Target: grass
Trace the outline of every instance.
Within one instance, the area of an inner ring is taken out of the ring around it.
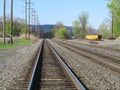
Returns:
[[[4,43],[0,42],[0,48],[7,48],[14,47],[20,45],[28,45],[32,43],[32,41],[31,40],[19,39],[13,42],[15,43],[12,44],[7,44],[9,43],[3,44]]]

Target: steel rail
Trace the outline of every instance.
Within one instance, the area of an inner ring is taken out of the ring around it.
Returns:
[[[77,79],[77,78],[71,70],[63,61],[61,58],[54,49],[50,43],[48,43],[48,45],[51,50],[59,62],[63,67],[64,69],[68,74],[72,80],[75,84],[76,88],[79,90],[87,90],[80,80]]]
[[[31,89],[33,82],[36,71],[38,65],[39,59],[41,55],[43,46],[43,40],[40,46],[39,52],[37,56],[36,62],[34,66],[34,67],[31,78],[29,84],[28,88],[27,89],[27,90],[31,90]]]
[[[111,61],[108,59],[103,58],[90,53],[89,52],[87,54],[85,51],[82,50],[82,51],[76,49],[70,46],[65,45],[61,44],[62,46],[68,49],[77,53],[86,57],[93,58],[91,59],[97,60],[102,63],[107,65],[110,66],[115,69],[120,70],[120,66],[119,63]],[[89,53],[90,55],[88,55],[88,54]],[[59,42],[58,44],[60,44]]]
[[[89,47],[89,51],[86,47],[81,46],[83,47],[80,46],[82,45],[78,46],[77,45],[64,42],[62,42],[64,44],[68,46],[74,47],[88,52],[92,53],[96,55],[98,55],[98,54],[102,57],[106,57],[106,56],[114,60],[115,60],[119,61],[120,59],[120,57],[119,56],[115,56],[108,53],[102,52],[97,51],[90,48]],[[58,42],[56,41],[58,44],[61,43],[61,42]],[[93,52],[91,52],[91,51],[92,51]]]

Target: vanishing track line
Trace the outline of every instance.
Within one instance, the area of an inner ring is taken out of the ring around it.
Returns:
[[[45,40],[39,54],[38,59],[36,62],[35,68],[34,68],[31,79],[29,85],[28,90],[86,90],[86,89],[82,84],[72,72],[69,68],[62,60],[56,52],[51,46],[51,45],[46,43],[48,42]]]

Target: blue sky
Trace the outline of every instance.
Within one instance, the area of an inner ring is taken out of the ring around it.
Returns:
[[[96,28],[101,24],[104,20],[105,19],[109,17],[109,10],[107,8],[107,0],[30,0],[36,4],[31,6],[34,7],[37,12],[38,15],[40,20],[40,24],[54,24],[59,21],[60,21],[65,25],[71,26],[73,21],[77,19],[78,19],[78,17],[81,13],[83,11],[87,11],[89,14],[89,21],[88,19],[89,25],[90,25]],[[14,2],[14,15],[15,17],[19,17],[24,18],[24,0],[13,0]],[[3,0],[0,0],[0,16],[2,16],[3,7],[2,3],[3,5]],[[10,9],[9,11],[10,5],[10,0],[6,0],[7,2],[7,16],[9,15]]]

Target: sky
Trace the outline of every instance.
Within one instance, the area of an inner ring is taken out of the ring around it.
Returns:
[[[93,27],[97,29],[100,24],[107,18],[108,18],[110,14],[109,13],[109,9],[107,7],[107,0],[31,0],[34,4],[31,5],[32,8],[36,8],[35,9],[39,18],[40,23],[41,25],[46,24],[57,24],[55,23],[59,21],[61,22],[65,25],[70,26],[72,26],[72,22],[75,20],[78,20],[78,16],[80,15],[82,11],[87,11],[89,13],[88,24]],[[13,0],[14,2],[14,17],[19,17],[24,18],[24,0]],[[6,6],[7,4],[6,10],[7,16],[9,16],[10,10],[10,1],[12,0],[6,0]],[[4,15],[3,14],[3,0],[0,0],[0,16]]]

